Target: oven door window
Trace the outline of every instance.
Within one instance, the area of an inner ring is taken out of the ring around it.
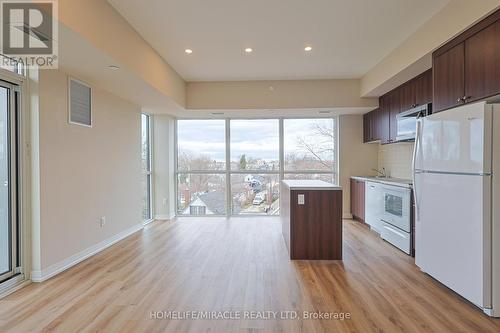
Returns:
[[[385,195],[385,212],[398,217],[402,218],[403,216],[403,200],[402,196],[398,196],[387,193]]]

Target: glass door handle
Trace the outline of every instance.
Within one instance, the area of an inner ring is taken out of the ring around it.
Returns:
[[[7,187],[8,185],[8,181],[4,181],[4,186]]]

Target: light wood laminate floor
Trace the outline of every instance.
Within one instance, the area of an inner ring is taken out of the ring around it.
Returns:
[[[500,332],[500,320],[491,319],[467,302],[418,270],[413,260],[383,241],[357,222],[344,221],[344,262],[308,261],[290,262],[281,234],[281,226],[276,218],[195,219],[183,218],[172,224],[156,222],[112,247],[43,283],[30,285],[0,301],[0,332],[58,331],[63,332],[361,332]],[[234,314],[246,310],[269,311],[314,311],[350,313],[351,320],[308,320],[304,319],[284,320],[265,319],[201,320],[173,320],[151,319],[151,311],[230,311]]]

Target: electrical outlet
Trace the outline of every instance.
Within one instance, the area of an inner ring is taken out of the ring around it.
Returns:
[[[298,204],[300,205],[304,205],[305,203],[305,195],[303,194],[298,194]]]
[[[167,198],[163,198],[163,206],[166,207],[167,205]]]
[[[100,227],[103,228],[105,226],[106,222],[106,217],[104,216],[100,218]]]

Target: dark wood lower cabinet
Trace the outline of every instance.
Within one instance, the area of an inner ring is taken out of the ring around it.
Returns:
[[[350,188],[351,212],[353,218],[361,222],[365,222],[365,182],[357,179],[351,178]]]

